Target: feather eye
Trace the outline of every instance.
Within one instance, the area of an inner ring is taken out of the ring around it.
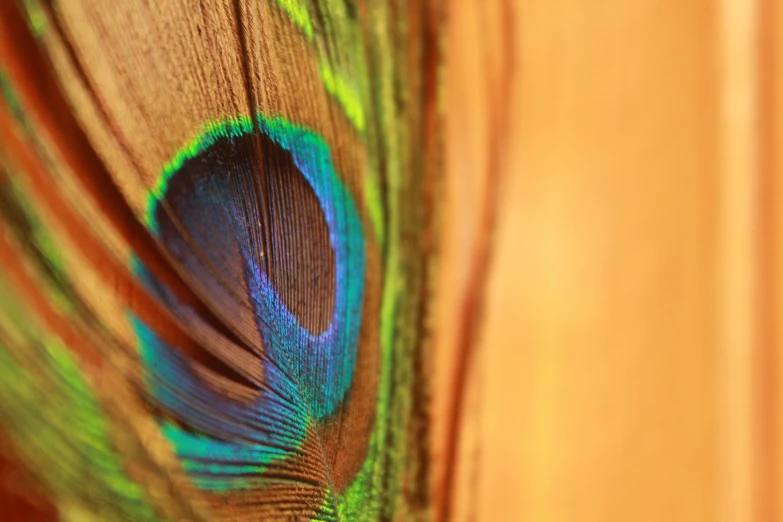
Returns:
[[[171,423],[166,423],[164,431],[196,483],[209,490],[246,489],[259,482],[298,490],[311,489],[320,504],[305,507],[333,514],[337,508],[328,493],[328,472],[320,442],[319,424],[333,416],[347,414],[344,403],[355,373],[365,277],[365,245],[359,216],[353,198],[335,172],[327,146],[319,136],[280,119],[271,120],[258,116],[256,124],[241,120],[212,125],[166,166],[159,186],[152,192],[147,222],[181,265],[197,277],[201,291],[214,297],[222,292],[221,311],[237,311],[223,323],[242,336],[263,376],[263,386],[250,403],[241,404],[204,388],[190,364],[139,322],[137,328],[152,393],[171,416],[198,432],[197,436]],[[257,145],[263,158],[255,159],[252,152]],[[195,397],[185,399],[180,395],[187,390]],[[150,273],[139,272],[153,284]],[[158,291],[164,302],[167,293]]]
[[[41,397],[77,378],[18,357],[31,345],[57,346],[71,355],[88,416],[100,419],[102,436],[78,414],[72,427],[44,419],[55,439],[75,447],[88,439],[119,464],[109,472],[86,455],[54,463],[48,472],[28,447],[26,462],[51,490],[66,491],[56,503],[96,515],[109,504],[112,519],[226,520],[370,520],[426,517],[430,510],[427,472],[426,333],[432,252],[429,239],[435,214],[430,197],[438,178],[437,145],[437,104],[426,98],[437,81],[437,61],[420,59],[436,47],[437,9],[418,3],[399,21],[396,3],[335,0],[108,2],[98,0],[40,1],[0,5],[0,74],[3,96],[0,108],[0,169],[19,178],[17,189],[0,193],[23,210],[1,213],[0,263],[25,274],[24,285],[8,281],[9,301],[23,308],[25,323],[40,325],[21,336],[0,321],[0,366]],[[73,476],[77,468],[114,485],[99,499],[86,490],[61,488],[53,477]],[[23,412],[7,407],[16,441],[37,437]],[[1,387],[0,407],[21,401]],[[31,224],[50,235],[26,233]],[[116,495],[119,483],[133,500]]]

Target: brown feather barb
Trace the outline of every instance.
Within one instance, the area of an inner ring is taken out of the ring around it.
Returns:
[[[387,3],[334,0],[110,2],[91,0],[50,1],[0,2],[0,264],[5,268],[0,278],[0,433],[10,441],[11,454],[29,469],[52,508],[65,520],[352,520],[426,519],[433,514],[429,492],[427,346],[440,149],[438,102],[440,9],[436,2]]]

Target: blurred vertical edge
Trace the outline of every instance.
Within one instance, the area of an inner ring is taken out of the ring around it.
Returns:
[[[482,366],[478,341],[482,326],[486,280],[492,256],[494,226],[502,208],[499,191],[506,172],[507,151],[513,144],[513,110],[517,69],[514,57],[517,13],[513,1],[478,2],[450,0],[447,5],[445,96],[446,106],[446,175],[442,190],[444,198],[435,324],[435,359],[433,381],[432,430],[433,488],[436,519],[443,521],[471,519],[477,515],[479,470],[477,457],[481,450],[480,389]]]
[[[783,284],[783,235],[783,171],[779,160],[783,144],[781,125],[783,121],[780,100],[782,52],[781,23],[783,13],[777,0],[757,0],[759,25],[756,41],[758,76],[758,143],[760,187],[758,192],[759,250],[758,284],[761,289],[758,297],[760,346],[757,369],[759,375],[757,393],[759,398],[757,412],[759,424],[759,436],[757,458],[760,463],[757,518],[761,520],[783,520],[783,484],[781,477],[783,462],[781,447],[783,432],[783,387],[780,382],[783,371],[783,345],[781,339]]]
[[[783,108],[779,98],[783,79],[783,8],[774,0],[602,0],[598,2],[515,0],[506,11],[500,2],[449,2],[448,18],[446,224],[441,261],[433,451],[437,470],[449,470],[457,477],[450,482],[440,476],[437,485],[451,484],[449,520],[612,521],[783,521],[783,384],[783,358],[780,328],[783,322],[783,173],[781,167]],[[513,61],[502,149],[491,149],[492,103],[498,103],[498,65]],[[456,462],[443,463],[449,425],[448,405],[455,381],[462,394]],[[488,261],[483,298],[468,298],[482,255]],[[487,251],[481,252],[482,220],[490,206],[496,222]],[[461,349],[469,317],[479,317],[473,348]],[[487,29],[486,20],[513,13],[514,24],[495,22],[494,31],[512,30],[514,35],[500,36]],[[500,153],[499,174],[492,176],[487,156]],[[470,354],[463,374],[457,369],[465,353]]]
[[[779,337],[781,286],[780,186],[781,174],[779,162],[780,138],[779,79],[781,58],[779,5],[771,0],[723,0],[720,5],[720,74],[718,80],[720,96],[720,244],[717,261],[721,264],[718,283],[720,308],[718,333],[720,398],[718,402],[719,419],[718,478],[718,519],[728,521],[780,520],[783,516],[780,446],[781,410],[781,346]]]
[[[769,290],[771,305],[765,316],[767,332],[766,345],[767,363],[771,369],[766,378],[762,392],[771,394],[772,399],[767,405],[768,411],[762,412],[763,418],[767,419],[767,437],[774,450],[773,456],[767,460],[770,478],[764,491],[767,497],[766,505],[773,513],[771,520],[783,521],[783,384],[780,380],[783,376],[783,160],[783,103],[780,98],[783,87],[783,7],[775,0],[765,0],[761,19],[766,20],[760,42],[763,77],[762,90],[765,117],[762,132],[764,137],[765,169],[767,184],[766,214],[769,224],[766,229],[770,246],[767,251],[766,274],[771,280],[766,286]]]

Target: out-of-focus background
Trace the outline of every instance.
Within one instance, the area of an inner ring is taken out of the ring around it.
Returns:
[[[449,1],[446,218],[462,225],[448,227],[441,272],[437,389],[452,389],[455,355],[468,328],[449,328],[449,321],[464,321],[465,300],[476,272],[465,260],[482,244],[480,225],[489,205],[496,213],[478,347],[468,367],[452,520],[567,522],[672,521],[766,521],[783,519],[783,336],[783,180],[780,157],[783,123],[783,6],[775,0],[568,0],[491,2]],[[448,399],[436,395],[438,429],[449,416]],[[438,430],[434,443],[437,470],[447,468]],[[485,175],[494,169],[500,178],[497,193],[486,192]],[[505,140],[492,135],[496,125],[504,126]]]

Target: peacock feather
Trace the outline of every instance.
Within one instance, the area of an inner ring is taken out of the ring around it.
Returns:
[[[436,1],[400,0],[23,0],[0,2],[0,436],[5,452],[24,463],[63,521],[426,520],[433,517],[428,466],[428,337],[440,165],[439,103],[440,7]]]

